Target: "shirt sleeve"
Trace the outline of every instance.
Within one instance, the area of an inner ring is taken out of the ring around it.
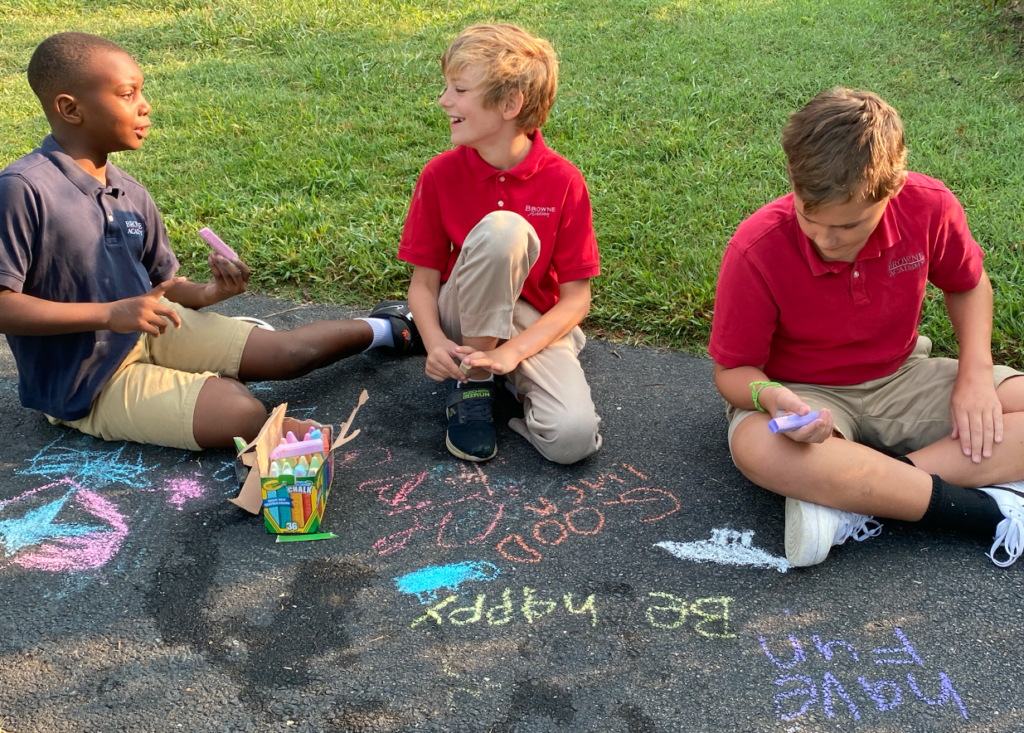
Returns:
[[[16,175],[0,176],[0,286],[21,293],[33,263],[33,252],[39,227],[39,208],[38,201],[33,190],[27,181]]]
[[[742,366],[761,366],[768,361],[773,336],[777,326],[779,311],[768,284],[759,270],[737,247],[728,246],[724,255],[717,285],[709,353],[718,364],[730,369]]]
[[[171,248],[166,229],[155,203],[147,192],[145,196],[145,209],[146,223],[142,255],[142,264],[149,273],[151,284],[155,286],[172,278],[179,268],[179,264]]]
[[[978,285],[983,271],[983,253],[980,246],[973,238],[967,224],[966,215],[962,206],[955,196],[947,190],[943,192],[943,205],[935,235],[930,243],[928,280],[944,292],[962,292],[970,290]]]
[[[444,272],[447,268],[452,245],[451,240],[443,224],[435,178],[430,163],[424,169],[417,182],[405,222],[399,247],[398,258],[413,265],[426,267]]]
[[[581,174],[577,170],[575,177],[571,179],[563,205],[552,260],[552,265],[560,283],[564,283],[600,275],[599,256],[592,218],[592,211],[588,191]]]

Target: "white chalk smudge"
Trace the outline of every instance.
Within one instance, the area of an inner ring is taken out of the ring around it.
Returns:
[[[666,550],[677,558],[701,563],[710,562],[726,565],[774,568],[779,572],[784,573],[792,567],[785,558],[775,556],[760,548],[752,547],[751,542],[754,532],[750,530],[741,532],[723,528],[712,530],[711,539],[684,543],[667,541],[653,545]]]

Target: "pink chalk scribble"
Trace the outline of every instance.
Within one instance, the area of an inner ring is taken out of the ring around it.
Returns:
[[[435,479],[428,481],[429,471],[366,481],[359,485],[358,491],[376,492],[378,499],[391,509],[386,514],[391,516],[404,512],[412,512],[412,526],[378,540],[372,546],[382,556],[405,548],[410,538],[418,531],[437,531],[435,542],[439,547],[448,548],[462,547],[478,543],[487,538],[496,527],[504,512],[504,502],[491,500],[495,494],[485,473],[478,467],[473,467],[474,471],[464,467],[458,474],[439,483]],[[411,502],[409,496],[419,488],[419,493],[429,487],[435,491],[449,485],[461,491],[476,491],[460,498],[442,502],[430,499]]]
[[[183,510],[184,505],[190,501],[201,499],[207,491],[207,487],[200,483],[197,478],[203,475],[197,471],[192,478],[173,478],[166,481],[163,490],[169,493],[168,503],[176,507],[179,511]]]
[[[128,534],[129,530],[124,518],[114,503],[92,491],[83,488],[69,478],[61,480],[29,491],[10,500],[0,503],[0,510],[35,494],[60,487],[59,491],[69,494],[78,509],[93,520],[100,520],[107,526],[91,528],[75,536],[61,536],[44,539],[30,549],[20,552],[14,556],[11,562],[27,569],[34,569],[52,572],[73,572],[100,568],[118,553]]]

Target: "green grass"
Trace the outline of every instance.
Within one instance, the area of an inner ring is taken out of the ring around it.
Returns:
[[[964,0],[585,0],[332,0],[331,4],[289,0],[51,1],[0,0],[0,165],[32,149],[48,129],[23,75],[34,44],[53,32],[75,29],[106,35],[133,52],[146,75],[155,126],[142,152],[117,155],[116,162],[145,183],[160,206],[185,273],[204,280],[206,250],[194,232],[209,225],[241,252],[253,269],[255,289],[292,296],[306,287],[315,299],[366,305],[377,298],[404,294],[410,269],[394,257],[410,195],[421,165],[448,146],[447,121],[434,102],[442,84],[437,59],[452,36],[469,23],[492,20],[515,22],[551,39],[563,62],[559,99],[544,133],[550,145],[580,167],[590,186],[603,268],[588,325],[592,332],[699,352],[707,343],[719,260],[730,235],[743,217],[787,190],[779,134],[788,114],[821,89],[838,84],[875,90],[902,111],[914,169],[945,180],[966,207],[973,232],[985,248],[997,299],[994,346],[997,358],[1021,367],[1024,335],[1020,245],[1024,242],[1024,71],[1015,30],[977,3]],[[956,349],[940,300],[932,295],[926,305],[924,331],[944,354]]]

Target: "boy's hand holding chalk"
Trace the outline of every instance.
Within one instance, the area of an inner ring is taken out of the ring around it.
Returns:
[[[768,422],[768,426],[772,434],[783,432],[788,432],[796,430],[811,423],[819,418],[819,412],[812,411],[807,414],[802,416],[794,413],[774,418]]]
[[[199,233],[201,237],[209,246],[213,252],[207,260],[214,279],[208,283],[208,304],[216,303],[245,292],[251,272],[248,267],[229,246],[208,228],[202,228]]]

